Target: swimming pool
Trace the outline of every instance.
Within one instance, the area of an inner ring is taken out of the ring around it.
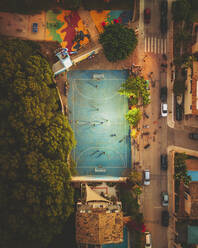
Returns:
[[[198,181],[198,171],[196,171],[188,170],[188,175],[191,176],[193,182],[194,181]]]
[[[77,169],[80,175],[87,175],[122,176],[125,170],[131,166],[130,135],[129,126],[124,116],[128,109],[128,103],[125,97],[119,95],[118,90],[128,76],[126,71],[117,70],[107,71],[100,71],[72,71],[68,72],[68,79],[70,86],[68,98],[69,113],[69,120],[74,131],[77,142],[77,146],[72,153],[73,158],[77,164]]]

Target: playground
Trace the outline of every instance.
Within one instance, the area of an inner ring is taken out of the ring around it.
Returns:
[[[69,115],[69,120],[74,131],[77,142],[77,145],[72,154],[73,158],[77,164],[77,169],[80,175],[111,176],[118,177],[123,175],[127,168],[130,168],[131,160],[129,125],[125,118],[125,114],[128,108],[128,103],[125,97],[119,95],[118,90],[127,77],[128,75],[126,71],[118,71],[70,71],[68,74],[68,80],[70,84],[69,97],[68,95]]]

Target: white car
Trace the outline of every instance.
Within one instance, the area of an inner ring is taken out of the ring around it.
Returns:
[[[150,185],[150,171],[148,170],[144,170],[144,185]]]
[[[152,242],[151,233],[147,232],[145,232],[145,248],[152,248]]]
[[[161,116],[163,117],[167,117],[168,113],[168,107],[167,103],[161,103]]]

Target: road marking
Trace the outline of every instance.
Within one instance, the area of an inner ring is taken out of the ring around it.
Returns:
[[[157,39],[158,38],[154,37],[154,53],[157,53]]]
[[[147,37],[148,43],[148,49],[147,49],[149,53],[150,51],[150,37]]]
[[[160,53],[163,54],[163,39],[161,39],[161,48]]]
[[[160,52],[160,38],[158,38],[158,55]]]
[[[151,52],[157,54],[166,54],[167,50],[167,39],[165,39],[160,37],[150,36],[146,36],[148,37],[144,37],[144,51],[147,52]]]
[[[151,37],[151,52],[153,52],[153,41],[154,41],[153,37]]]
[[[144,42],[144,51],[147,52],[147,39],[145,37]]]
[[[166,49],[167,51],[166,47],[167,43],[167,39],[164,39],[164,54],[166,54]]]

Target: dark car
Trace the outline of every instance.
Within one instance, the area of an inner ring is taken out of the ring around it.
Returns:
[[[169,212],[167,210],[163,210],[165,211],[162,211],[161,216],[161,224],[162,226],[166,226],[166,228],[169,224]]]
[[[167,17],[162,16],[160,22],[160,29],[162,34],[166,34],[168,29],[168,24]]]
[[[198,133],[189,133],[189,138],[194,140],[198,140]]]
[[[161,164],[161,169],[163,170],[167,170],[168,164],[167,158],[167,154],[161,154],[160,160]]]
[[[168,8],[168,4],[167,0],[162,0],[161,3],[160,8],[161,12],[161,16],[165,16],[166,17],[167,16]]]
[[[183,107],[182,106],[177,104],[176,107],[176,119],[177,121],[181,121],[183,118]]]
[[[162,102],[166,102],[167,100],[167,87],[162,87],[160,90],[160,98]]]
[[[148,8],[147,7],[144,11],[144,21],[147,25],[148,24],[150,23],[151,15],[151,10]]]

